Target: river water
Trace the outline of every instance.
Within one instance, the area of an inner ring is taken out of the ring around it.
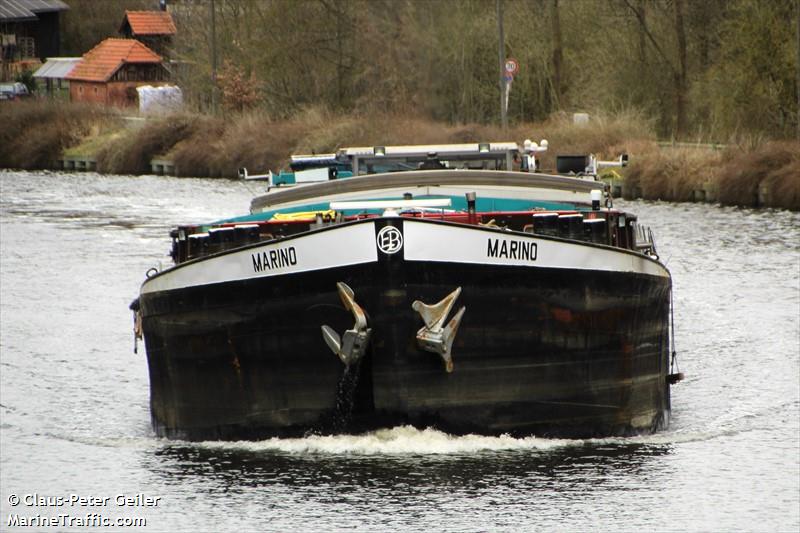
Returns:
[[[674,275],[678,361],[688,379],[674,387],[671,429],[652,436],[581,441],[447,436],[437,431],[396,428],[361,436],[318,437],[238,443],[188,443],[156,439],[150,430],[146,360],[143,351],[133,354],[132,318],[128,308],[148,267],[169,263],[167,231],[175,224],[210,220],[245,212],[258,184],[215,180],[0,171],[0,530],[84,530],[105,520],[145,520],[144,531],[391,530],[420,531],[646,530],[653,531],[799,531],[800,523],[800,214],[782,211],[727,208],[699,204],[623,203],[655,231],[659,251]],[[22,527],[25,519],[38,523],[52,517],[58,526]]]

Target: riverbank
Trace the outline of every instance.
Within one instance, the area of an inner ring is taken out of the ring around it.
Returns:
[[[145,119],[125,117],[117,111],[76,104],[32,101],[2,105],[3,127],[0,136],[0,168],[49,169],[76,168],[114,174],[146,174],[164,171],[180,176],[234,178],[241,166],[256,172],[281,169],[292,153],[324,153],[349,145],[451,143],[499,140],[548,139],[553,150],[542,158],[542,169],[555,168],[555,154],[595,153],[602,158],[613,158],[622,153],[629,153],[631,165],[612,178],[616,192],[625,197],[672,201],[704,201],[748,207],[773,207],[800,210],[800,143],[793,141],[762,141],[734,142],[718,150],[703,146],[659,146],[648,121],[632,113],[609,117],[593,116],[589,125],[575,125],[567,115],[557,115],[544,122],[514,125],[505,133],[497,126],[477,124],[453,125],[405,115],[339,115],[317,108],[310,108],[292,118],[277,120],[258,112],[220,117],[190,114]]]

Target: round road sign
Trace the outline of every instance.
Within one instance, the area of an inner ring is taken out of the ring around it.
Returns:
[[[505,63],[505,70],[508,74],[512,76],[519,72],[519,65],[516,59],[512,58],[508,58]]]

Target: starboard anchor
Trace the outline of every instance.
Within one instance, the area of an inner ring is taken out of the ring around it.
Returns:
[[[367,321],[363,309],[355,300],[353,290],[346,284],[342,282],[337,282],[337,289],[345,308],[351,311],[355,319],[353,328],[346,330],[341,338],[330,326],[325,325],[321,327],[323,337],[326,343],[347,367],[360,360],[366,351],[371,334],[371,329],[367,327]]]
[[[467,307],[462,307],[449,322],[446,326],[442,327],[450,311],[461,292],[461,287],[458,288],[434,305],[428,305],[418,300],[412,302],[412,307],[422,318],[425,324],[417,333],[416,337],[418,346],[424,350],[439,354],[445,363],[446,370],[449,374],[453,369],[451,348],[461,320]]]

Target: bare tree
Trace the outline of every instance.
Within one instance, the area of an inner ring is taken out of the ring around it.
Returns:
[[[563,56],[562,35],[560,23],[559,9],[558,0],[552,0],[551,6],[552,34],[553,50],[552,54],[553,74],[553,84],[556,108],[562,107],[563,93]]]
[[[674,71],[675,103],[676,110],[675,133],[675,137],[680,138],[685,134],[686,128],[686,106],[687,84],[687,55],[686,36],[683,19],[684,7],[683,0],[674,0],[674,9],[675,31],[677,39],[678,53],[678,68]]]
[[[675,110],[675,115],[673,131],[673,137],[679,137],[684,134],[686,123],[686,96],[687,90],[686,77],[686,37],[683,22],[683,0],[674,0],[674,27],[677,40],[677,51],[678,59],[677,63],[670,59],[648,26],[645,18],[643,9],[638,9],[631,0],[623,0],[625,4],[635,16],[639,23],[641,30],[650,42],[658,55],[671,71],[673,83],[673,94]]]

